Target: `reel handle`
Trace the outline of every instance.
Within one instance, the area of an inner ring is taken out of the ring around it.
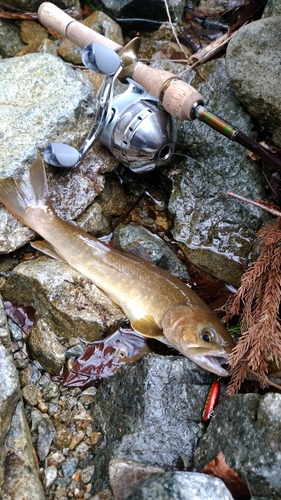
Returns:
[[[181,80],[172,73],[162,70],[158,70],[150,67],[140,62],[136,62],[135,64],[131,64],[131,74],[126,75],[145,88],[148,92],[159,100],[166,111],[171,114],[183,120],[190,120],[194,119],[193,110],[198,104],[203,104],[204,100],[200,93],[190,85]],[[82,24],[74,20],[60,9],[51,3],[45,2],[39,7],[38,14],[38,18],[41,24],[54,30],[61,35],[65,36],[81,48],[83,48],[91,43],[97,43],[108,47],[118,52],[122,47],[114,42],[99,34]],[[124,62],[126,69],[126,60]]]
[[[91,29],[72,18],[55,5],[49,2],[43,2],[38,9],[38,19],[42,25],[55,31],[59,34],[66,37],[82,49],[91,43],[95,43],[106,46],[116,51],[123,47],[107,38],[97,33]]]

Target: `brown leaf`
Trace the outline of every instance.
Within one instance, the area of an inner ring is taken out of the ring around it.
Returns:
[[[224,454],[221,450],[216,458],[215,458],[204,467],[201,472],[209,475],[215,477],[220,478],[225,484],[231,493],[234,499],[241,500],[248,500],[251,498],[251,494],[247,485],[245,481],[238,474],[235,470],[229,467],[225,460]]]

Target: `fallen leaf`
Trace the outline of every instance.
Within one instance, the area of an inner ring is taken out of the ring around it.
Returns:
[[[201,472],[209,475],[215,477],[220,478],[225,484],[231,493],[235,500],[248,500],[252,497],[249,489],[245,481],[239,475],[239,474],[226,463],[224,455],[222,451],[220,451],[216,458],[215,458],[204,467]]]

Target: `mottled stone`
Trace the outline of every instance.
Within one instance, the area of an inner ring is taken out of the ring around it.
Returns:
[[[123,367],[111,378],[102,382],[92,405],[91,410],[93,421],[93,430],[102,434],[102,445],[101,450],[98,443],[93,449],[94,453],[93,462],[96,468],[92,483],[94,493],[108,485],[108,465],[110,460],[114,458],[124,459],[164,468],[171,466],[176,462],[179,455],[183,454],[191,461],[197,443],[203,432],[204,426],[201,421],[201,414],[210,382],[215,379],[213,375],[203,370],[184,357],[158,356],[154,354],[148,354],[136,363],[132,363]]]
[[[0,133],[0,177],[20,176],[34,160],[38,151],[42,151],[50,142],[63,142],[79,148],[93,123],[96,111],[96,98],[91,85],[86,76],[80,70],[75,71],[60,59],[49,54],[40,53],[14,58],[0,60],[1,77],[0,84],[0,110],[1,114]],[[51,197],[58,214],[68,219],[73,219],[81,214],[103,188],[103,179],[101,174],[116,167],[117,161],[97,144],[76,169],[60,171],[56,169],[47,169]],[[0,210],[0,253],[8,253],[30,241],[35,233],[18,222],[1,205]]]
[[[41,42],[43,39],[48,37],[48,30],[38,23],[34,21],[28,20],[23,20],[21,23],[20,27],[21,31],[21,38],[23,42],[27,44],[37,42]]]
[[[75,457],[73,457],[69,459],[62,463],[61,468],[65,477],[71,477],[75,471],[78,465],[78,459]]]
[[[22,393],[23,397],[27,403],[31,406],[36,406],[38,403],[40,399],[42,399],[41,391],[39,389],[35,384],[28,384],[22,389]]]
[[[238,31],[229,43],[226,56],[226,67],[230,79],[231,85],[239,99],[253,118],[257,119],[259,123],[266,127],[273,135],[273,139],[279,147],[281,144],[281,92],[279,83],[281,76],[281,55],[280,51],[281,37],[280,27],[281,17],[279,12],[279,16],[274,16],[261,19],[242,27]]]
[[[109,218],[104,215],[101,205],[98,202],[94,201],[94,203],[89,206],[77,220],[78,225],[85,231],[97,237],[103,236],[109,234],[111,230]]]
[[[21,399],[20,386],[16,369],[13,362],[7,321],[3,306],[2,300],[0,295],[0,378],[1,382],[0,403],[0,471],[1,499],[5,500],[9,500],[16,497],[18,491],[22,491],[21,500],[43,500],[44,496],[33,456],[30,432],[25,419],[23,405]]]
[[[179,150],[186,155],[185,159],[167,169],[167,173],[172,182],[172,192],[168,208],[174,217],[173,237],[181,243],[181,247],[188,259],[208,273],[238,287],[244,268],[241,263],[247,264],[252,258],[253,245],[256,239],[256,233],[260,227],[268,218],[267,214],[253,206],[230,198],[226,193],[230,191],[251,199],[264,199],[263,181],[256,164],[249,159],[246,149],[228,139],[198,120],[192,122],[184,121],[178,125],[178,142]],[[201,76],[191,72],[187,72],[186,80],[204,96],[206,107],[250,136],[252,126],[249,118],[235,96],[225,71],[225,63],[223,58],[207,63],[199,70],[206,81],[202,81]]]
[[[132,494],[128,497],[128,500],[233,500],[233,498],[229,491],[220,479],[211,477],[207,475],[193,472],[165,472],[165,473],[155,476],[149,479]]]
[[[143,227],[138,225],[129,224],[125,226],[119,226],[114,233],[115,240],[117,243],[117,247],[120,247],[122,251],[140,256],[155,263],[157,265],[163,269],[168,271],[172,274],[182,278],[191,278],[185,266],[174,251],[156,234],[154,234]]]
[[[215,415],[211,421],[206,433],[201,439],[195,453],[194,460],[195,467],[200,470],[218,455],[221,450],[224,455],[227,465],[235,470],[239,475],[245,479],[252,495],[256,497],[277,498],[281,497],[281,477],[279,472],[281,465],[281,423],[280,419],[281,405],[281,395],[277,393],[268,393],[261,397],[256,394],[240,394],[223,400],[216,410]]]
[[[32,305],[36,310],[38,318],[44,318],[44,324],[59,337],[70,338],[78,335],[81,339],[89,341],[97,340],[106,334],[109,328],[117,325],[124,317],[123,313],[120,308],[115,305],[91,283],[66,264],[46,257],[19,264],[7,280],[4,290],[5,297],[13,303],[21,303],[23,297],[26,304]],[[34,340],[39,350],[41,344]],[[43,328],[41,335],[45,334]]]
[[[0,19],[0,56],[4,58],[14,57],[16,53],[24,47],[23,43],[20,36],[20,29],[13,20]]]
[[[46,370],[51,374],[57,374],[65,361],[66,357],[66,350],[64,346],[60,344],[56,335],[46,320],[39,317],[31,331],[28,340],[28,345],[33,358],[37,360],[43,367]]]
[[[50,467],[46,467],[44,471],[44,484],[45,488],[48,488],[53,484],[57,477],[57,468],[54,466],[48,466]]]
[[[109,477],[110,485],[114,495],[114,500],[123,500],[129,496],[140,485],[150,477],[155,474],[159,474],[164,472],[162,468],[149,466],[127,460],[119,459],[112,459],[109,464]]]
[[[38,426],[38,431],[37,450],[39,459],[43,461],[49,453],[50,447],[56,432],[55,428],[50,419],[46,417],[46,418],[41,419]]]
[[[273,15],[277,16],[281,15],[281,5],[279,0],[267,0],[266,4],[262,17],[264,18],[269,17]]]

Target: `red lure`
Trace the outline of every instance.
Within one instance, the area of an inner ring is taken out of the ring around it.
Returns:
[[[211,420],[214,410],[217,405],[220,393],[220,383],[218,379],[217,381],[213,382],[209,390],[204,408],[203,412],[202,417],[203,422],[207,424]]]

